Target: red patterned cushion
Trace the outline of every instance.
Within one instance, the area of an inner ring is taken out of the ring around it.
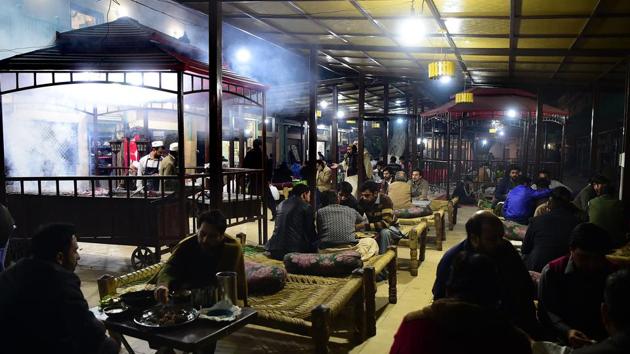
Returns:
[[[264,265],[249,261],[245,261],[245,270],[247,282],[248,293],[253,294],[271,294],[279,291],[284,288],[286,282],[287,274],[286,270],[280,267]]]
[[[344,251],[336,253],[290,253],[285,255],[284,262],[287,272],[297,274],[328,276],[350,275],[354,269],[362,267],[361,255],[355,251]]]

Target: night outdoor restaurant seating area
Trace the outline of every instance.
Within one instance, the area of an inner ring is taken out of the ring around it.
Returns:
[[[630,0],[317,0],[295,1],[180,0],[3,0],[0,9],[0,354],[346,353],[435,354],[630,354]]]

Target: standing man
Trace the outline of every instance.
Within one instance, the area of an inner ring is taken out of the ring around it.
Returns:
[[[311,193],[307,185],[299,184],[292,189],[290,198],[279,204],[273,234],[265,246],[265,248],[270,254],[271,258],[282,260],[287,253],[294,252],[307,253],[316,251],[316,239],[314,217],[314,210],[310,204]]]
[[[169,153],[163,158],[159,168],[159,176],[176,176],[177,174],[178,142],[170,143],[169,149]],[[165,190],[172,191],[174,190],[177,184],[177,180],[165,180],[164,183]]]
[[[394,213],[392,200],[386,195],[379,192],[379,185],[372,181],[367,181],[359,189],[360,196],[359,205],[359,213],[366,215],[369,223],[362,226],[356,231],[375,231],[379,233],[379,254],[384,253],[391,244],[395,244],[399,239],[403,237],[402,233],[397,229],[398,224]]]
[[[428,181],[423,178],[423,172],[418,169],[413,169],[411,179],[407,182],[411,185],[412,193],[412,198],[418,198],[422,200],[428,200],[429,185]]]
[[[139,161],[138,176],[158,176],[160,166],[165,150],[163,141],[153,141],[151,144],[151,151],[146,155],[142,157]],[[154,179],[144,180],[139,179],[137,182],[138,189],[146,188],[147,191],[158,191],[160,187],[159,180],[152,180]]]

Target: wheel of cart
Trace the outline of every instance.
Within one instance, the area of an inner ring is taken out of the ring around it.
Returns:
[[[131,257],[131,262],[133,269],[138,270],[147,267],[153,264],[157,263],[156,253],[149,248],[145,246],[138,246],[133,250]]]

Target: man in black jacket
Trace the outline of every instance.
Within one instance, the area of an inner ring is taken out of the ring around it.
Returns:
[[[521,251],[523,259],[528,270],[532,271],[541,272],[545,265],[549,262],[568,253],[571,236],[571,232],[579,223],[576,207],[571,202],[571,192],[564,187],[557,187],[553,189],[550,199],[550,212],[533,218],[526,232]]]
[[[274,231],[272,236],[267,243],[265,247],[270,254],[272,258],[282,260],[285,254],[292,252],[299,252],[303,253],[316,252],[316,237],[314,219],[314,211],[311,205],[309,204],[311,196],[310,189],[305,185],[299,184],[292,189],[290,198],[281,203],[278,207]]]
[[[3,329],[0,333],[0,345],[3,353],[52,353],[91,354],[118,353],[120,345],[106,336],[104,326],[89,310],[88,305],[80,289],[80,279],[73,273],[79,259],[77,240],[73,226],[64,224],[53,224],[41,228],[32,239],[32,257],[23,259],[0,275],[0,317]]]

